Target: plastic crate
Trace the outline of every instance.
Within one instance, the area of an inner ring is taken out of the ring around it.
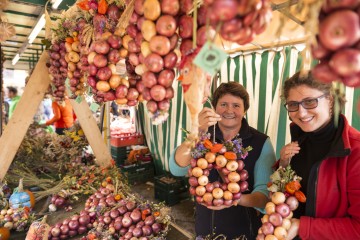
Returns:
[[[134,145],[143,145],[144,143],[144,136],[140,134],[136,133],[137,134],[130,134],[126,136],[111,136],[110,141],[111,146],[118,147],[122,147]]]
[[[132,185],[142,183],[144,183],[150,180],[153,180],[154,176],[154,166],[152,162],[147,162],[149,163],[137,164],[129,165],[120,167],[121,171],[123,174],[127,179],[129,184]]]
[[[185,179],[184,178],[180,178],[174,177],[167,175],[163,175],[161,176],[155,177],[154,192],[155,190],[155,199],[159,200],[160,201],[164,201],[167,205],[172,206],[189,197],[188,191],[188,187],[185,183]],[[168,179],[173,179],[171,180]]]
[[[115,161],[117,166],[119,167],[125,164],[129,150],[128,151],[127,147],[115,147],[111,146],[111,155],[112,157]]]

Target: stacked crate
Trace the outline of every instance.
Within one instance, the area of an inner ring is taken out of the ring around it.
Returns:
[[[180,202],[182,200],[189,198],[188,188],[188,184],[186,184],[187,180],[184,178],[174,177],[170,175],[161,175],[163,176],[159,176],[155,177],[154,192],[155,190],[155,199],[156,199],[160,201],[164,201],[167,205],[171,206],[176,204]]]

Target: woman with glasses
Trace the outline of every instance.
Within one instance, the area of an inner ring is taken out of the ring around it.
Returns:
[[[285,82],[283,90],[283,96],[288,114],[292,121],[290,128],[292,142],[283,147],[280,153],[280,165],[284,167],[290,164],[297,174],[303,178],[301,182],[302,188],[307,197],[306,203],[300,203],[299,207],[294,213],[294,218],[287,239],[292,239],[297,236],[302,239],[314,239],[318,240],[327,239],[360,239],[360,132],[350,126],[344,115],[335,113],[334,109],[337,101],[340,107],[346,102],[340,98],[336,98],[331,84],[326,84],[315,81],[311,75],[301,76],[297,73]]]

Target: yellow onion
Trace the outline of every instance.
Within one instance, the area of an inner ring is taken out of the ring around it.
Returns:
[[[216,161],[216,165],[220,167],[225,167],[227,163],[227,159],[222,155],[218,155],[215,160]]]
[[[228,185],[228,190],[232,193],[236,193],[240,192],[240,188],[239,184],[238,184],[234,182],[230,182]]]
[[[201,168],[202,169],[206,169],[208,167],[208,163],[206,159],[202,158],[201,158],[197,160],[197,166]]]
[[[229,181],[231,182],[235,182],[235,183],[239,181],[240,181],[240,175],[236,172],[230,172],[227,177],[228,177]]]
[[[207,163],[211,163],[215,162],[215,157],[216,157],[214,153],[210,152],[207,152],[205,155],[205,159],[209,162]]]
[[[273,193],[271,198],[272,202],[276,204],[277,205],[281,203],[284,203],[286,199],[285,194],[281,192],[276,192],[274,193]]]
[[[214,188],[214,191],[213,189],[212,194],[215,199],[219,199],[222,198],[224,193],[222,189],[220,188]]]
[[[265,206],[265,210],[266,214],[270,215],[271,214],[275,212],[275,209],[276,205],[272,202],[268,202]]]
[[[206,188],[203,186],[197,186],[195,192],[196,190],[196,195],[201,196],[203,196],[206,192]]]
[[[193,167],[192,174],[194,177],[199,177],[203,175],[203,170],[201,168],[197,167],[195,167],[194,169]]]
[[[199,177],[198,180],[199,185],[203,186],[207,185],[209,181],[207,176],[203,175]]]
[[[230,191],[226,190],[225,192],[224,190],[223,198],[226,200],[232,200],[233,199],[233,195]]]
[[[238,169],[238,165],[237,161],[236,161],[232,160],[234,161],[230,161],[226,164],[226,168],[230,171],[236,171]]]

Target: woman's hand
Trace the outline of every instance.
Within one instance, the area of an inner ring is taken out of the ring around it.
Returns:
[[[291,226],[289,230],[288,229],[288,234],[286,238],[286,240],[291,240],[295,238],[298,234],[300,224],[300,220],[295,218],[291,219]]]
[[[209,108],[206,107],[202,109],[202,110],[199,114],[199,130],[203,132],[207,132],[209,127],[214,125],[219,121],[221,121],[221,116],[215,113],[215,111]]]
[[[280,152],[280,166],[285,167],[288,165],[291,159],[294,155],[299,153],[300,149],[298,142],[291,142],[283,147]]]

